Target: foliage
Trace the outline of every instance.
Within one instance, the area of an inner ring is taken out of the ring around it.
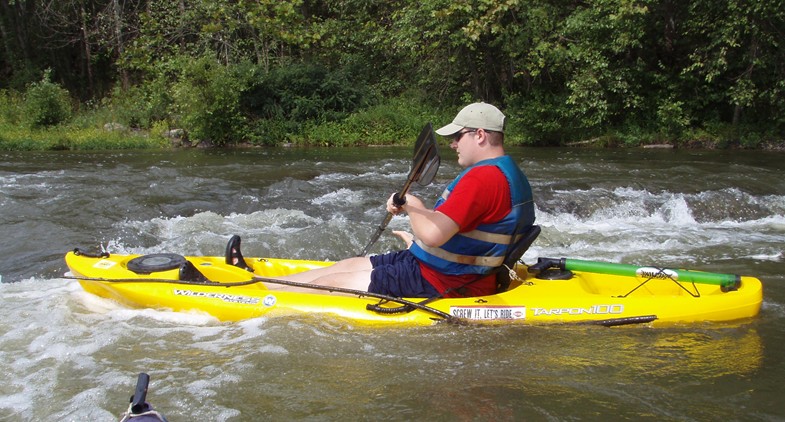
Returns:
[[[368,104],[370,95],[362,81],[356,79],[344,69],[331,70],[315,64],[296,63],[277,68],[266,74],[260,74],[243,95],[243,104],[245,112],[264,118],[280,118],[298,121],[314,120],[327,121],[340,119]]]
[[[215,59],[204,56],[185,64],[177,82],[173,85],[173,107],[176,118],[175,124],[179,124],[193,139],[210,141],[218,146],[240,138],[244,121],[240,113],[240,93],[245,89],[247,76],[241,72],[243,68],[222,66]]]
[[[0,119],[21,123],[22,116],[38,127],[68,121],[64,98],[80,98],[81,128],[95,119],[144,130],[163,125],[187,129],[191,140],[227,144],[245,141],[269,146],[283,142],[330,144],[385,143],[400,139],[415,125],[401,102],[431,110],[456,110],[467,102],[483,100],[503,107],[517,142],[534,145],[551,145],[596,139],[609,144],[635,145],[656,142],[689,144],[699,137],[701,145],[750,148],[785,139],[785,56],[782,45],[785,10],[781,1],[589,0],[577,3],[554,0],[394,0],[385,2],[361,0],[189,0],[174,2],[88,0],[36,1],[4,1],[0,31],[15,36],[2,38],[0,61]],[[25,104],[15,102],[19,91],[48,91],[36,97],[24,92]],[[42,72],[49,68],[58,79],[39,80]]]
[[[111,97],[107,97],[102,105],[102,109],[106,110],[109,114],[106,118],[106,122],[116,122],[132,128],[150,128],[157,121],[167,120],[169,116],[169,110],[172,105],[173,100],[165,81],[159,78],[143,84],[124,89],[117,87],[112,91]]]
[[[665,139],[678,139],[684,130],[689,127],[690,119],[683,109],[684,105],[682,101],[676,101],[670,98],[661,102],[656,115],[659,131]]]
[[[375,105],[359,113],[355,113],[341,121],[329,121],[321,123],[310,123],[300,136],[294,139],[297,143],[311,145],[347,146],[362,145],[404,145],[413,143],[425,122],[439,122],[451,120],[455,111],[440,112],[425,104],[417,95],[410,93],[406,96],[395,98],[382,104]]]
[[[56,83],[51,82],[51,72],[47,69],[41,81],[31,84],[26,91],[25,96],[24,107],[25,117],[29,125],[36,128],[41,127],[53,126],[62,123],[71,117],[72,113],[72,109],[71,102],[68,91]]]
[[[254,79],[243,93],[241,100],[243,112],[254,123],[249,136],[258,142],[262,139],[270,140],[269,136],[274,134],[283,135],[288,138],[304,129],[305,123],[316,124],[338,121],[367,106],[372,100],[372,94],[359,78],[355,78],[345,69],[328,70],[321,65],[296,63],[280,67],[266,74],[254,73]],[[270,142],[260,141],[265,144]]]
[[[0,124],[16,125],[22,116],[23,99],[16,91],[0,90]]]

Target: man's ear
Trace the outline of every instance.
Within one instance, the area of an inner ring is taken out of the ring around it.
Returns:
[[[475,133],[479,138],[478,143],[478,145],[481,145],[489,143],[489,133],[483,129],[479,128]]]

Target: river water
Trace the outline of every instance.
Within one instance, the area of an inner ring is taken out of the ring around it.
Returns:
[[[523,259],[532,264],[538,256],[574,258],[697,269],[758,276],[764,283],[764,303],[759,317],[737,323],[682,325],[663,327],[482,327],[364,328],[339,319],[304,316],[220,323],[204,315],[126,308],[83,292],[76,282],[65,278],[64,254],[70,249],[103,247],[114,253],[174,252],[186,255],[222,255],[229,236],[240,233],[245,255],[337,260],[360,252],[383,217],[386,198],[404,184],[412,158],[409,148],[357,148],[353,149],[272,149],[98,152],[0,153],[0,367],[5,380],[0,387],[0,421],[115,420],[126,408],[139,371],[151,374],[148,400],[172,421],[329,420],[717,420],[764,421],[785,420],[782,392],[785,375],[785,181],[784,153],[735,151],[511,149],[532,182],[542,234]],[[430,202],[459,171],[453,152],[442,145],[442,165],[433,185],[411,189]],[[392,235],[383,235],[372,252],[401,247]],[[406,228],[408,219],[396,216],[389,227]]]

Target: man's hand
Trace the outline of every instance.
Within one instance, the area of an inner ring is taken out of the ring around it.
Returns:
[[[413,236],[411,233],[404,231],[395,231],[395,230],[391,232],[405,242],[407,250],[410,247],[413,242]]]
[[[405,205],[398,207],[395,203],[393,199],[396,195],[394,192],[388,199],[386,206],[387,211],[395,215],[405,212],[404,207],[412,206],[421,208],[424,207],[422,201],[418,198],[412,195],[408,194],[405,195]]]
[[[451,219],[445,215],[437,211],[427,209],[422,201],[415,196],[407,194],[405,205],[398,207],[394,205],[392,194],[387,202],[387,211],[394,215],[405,212],[409,215],[413,233],[419,239],[423,241],[426,245],[436,247],[440,246],[452,237],[459,229],[458,225]]]

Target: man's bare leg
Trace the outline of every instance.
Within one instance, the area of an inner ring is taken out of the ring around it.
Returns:
[[[325,286],[338,287],[366,291],[370,282],[370,275],[372,270],[372,266],[369,258],[365,257],[355,257],[339,261],[330,266],[302,272],[285,276],[274,277],[278,279],[303,283],[317,284]],[[267,283],[267,288],[271,290],[279,290],[315,293],[321,292],[319,290]]]

